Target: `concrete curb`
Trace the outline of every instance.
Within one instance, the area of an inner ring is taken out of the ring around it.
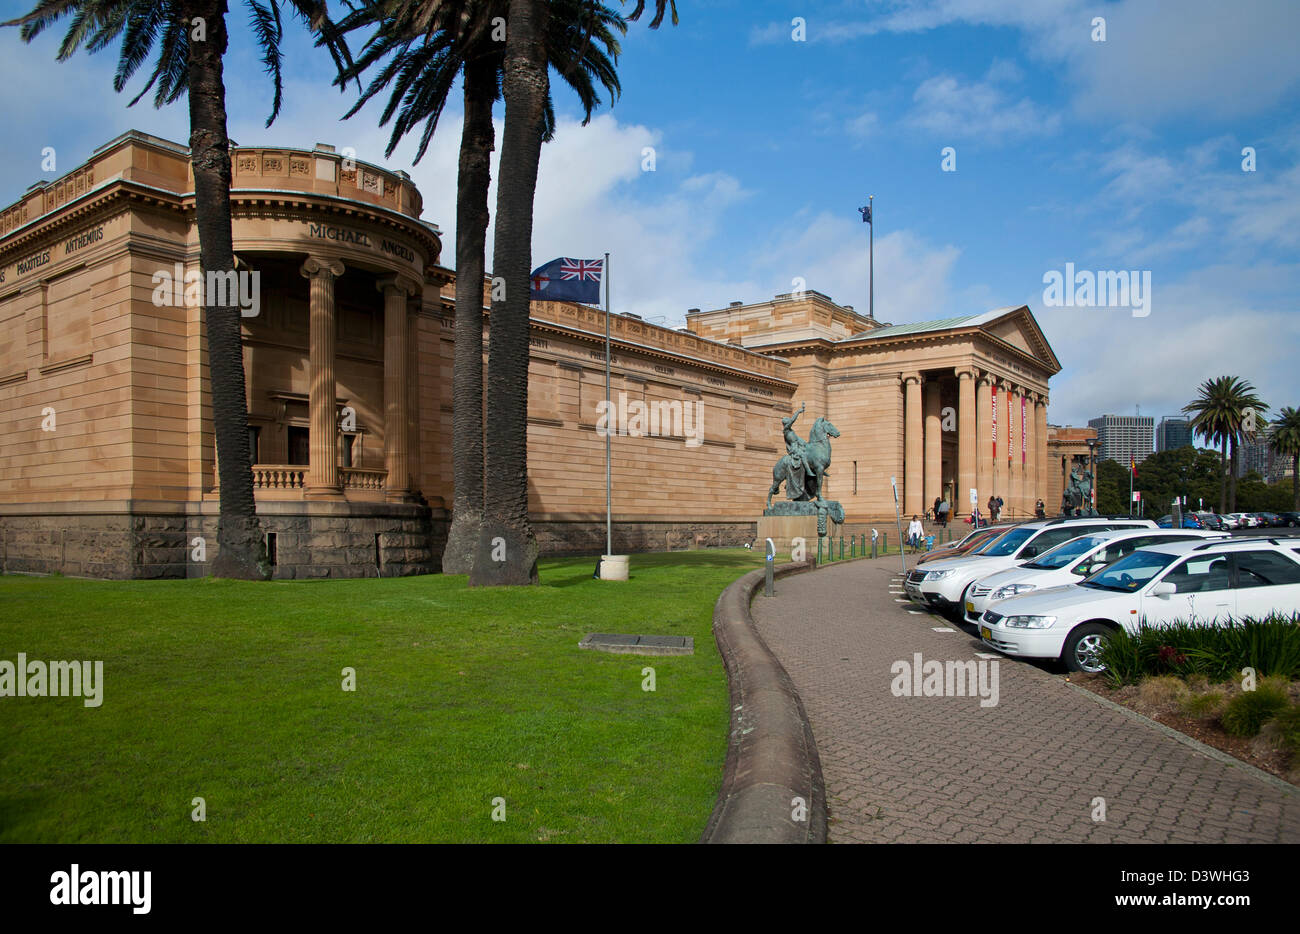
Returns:
[[[713,630],[728,676],[731,709],[731,724],[722,786],[700,843],[825,843],[827,835],[827,810],[825,789],[818,753],[805,710],[790,677],[756,631],[749,609],[752,596],[764,584],[765,568],[744,575],[725,589],[715,605]],[[777,578],[815,569],[812,564],[785,564],[774,569]],[[806,809],[806,820],[795,820],[796,798],[802,798]]]

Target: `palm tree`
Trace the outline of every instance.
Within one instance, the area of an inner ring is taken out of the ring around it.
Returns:
[[[1268,408],[1256,394],[1255,387],[1248,382],[1231,375],[1208,380],[1199,387],[1197,399],[1183,408],[1183,413],[1193,414],[1192,425],[1194,433],[1204,438],[1212,445],[1218,443],[1221,453],[1221,492],[1219,512],[1235,511],[1237,452],[1238,443],[1246,436],[1245,424],[1251,417],[1260,415]]]
[[[547,43],[551,5],[543,0],[509,0],[503,83],[505,111],[494,247],[494,273],[504,283],[500,302],[493,296],[490,320],[487,410],[495,419],[487,432],[484,513],[469,581],[472,586],[536,583],[538,546],[528,516],[526,415],[529,350],[529,288],[533,206],[548,90]],[[656,15],[649,26],[658,28],[669,5],[677,23],[675,0],[656,0]],[[637,20],[645,9],[645,0],[638,0],[629,20]]]
[[[1292,460],[1293,498],[1293,510],[1300,511],[1300,411],[1293,407],[1285,407],[1280,410],[1278,418],[1272,423],[1272,431],[1271,444],[1275,452],[1283,456],[1289,456]]]
[[[195,180],[195,219],[200,245],[200,265],[203,271],[235,270],[230,209],[231,168],[222,62],[227,49],[226,0],[40,0],[30,13],[0,25],[21,27],[21,38],[27,43],[66,16],[71,17],[56,59],[65,62],[82,46],[92,54],[121,41],[113,88],[120,93],[144,63],[154,60],[147,86],[129,103],[134,106],[155,84],[154,105],[159,108],[188,93],[191,161]],[[269,573],[256,514],[251,471],[239,307],[232,305],[205,305],[214,429],[216,435],[220,496],[218,551],[211,568],[214,576],[244,579],[261,579]],[[268,127],[279,113],[282,97],[279,42],[282,36],[281,0],[245,0],[275,90]],[[348,51],[326,22],[324,0],[286,0],[296,15],[324,37],[340,68],[344,67]]]
[[[459,158],[457,205],[455,357],[453,375],[453,519],[441,564],[445,573],[470,573],[482,518],[484,496],[482,326],[485,236],[489,221],[488,202],[490,153],[494,147],[492,108],[499,97],[505,50],[488,26],[508,12],[506,0],[471,0],[465,3],[403,3],[399,0],[365,0],[337,26],[344,34],[369,25],[378,28],[349,68],[334,83],[341,85],[360,78],[372,64],[389,59],[345,116],[349,118],[391,83],[393,88],[379,124],[394,122],[386,153],[389,157],[405,134],[424,123],[414,162],[423,158],[457,74],[463,73],[465,111]],[[620,49],[616,34],[626,33],[626,22],[615,11],[587,0],[554,0],[546,40],[548,59],[578,96],[584,108],[584,126],[601,102],[597,82],[615,99],[620,91],[615,66]],[[552,137],[556,120],[549,92],[545,108],[545,140]]]

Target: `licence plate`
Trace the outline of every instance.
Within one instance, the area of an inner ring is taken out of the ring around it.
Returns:
[[[965,604],[965,608],[967,613],[974,613],[975,609],[973,602],[968,600]]]
[[[987,627],[982,626],[980,629],[981,636],[985,639],[992,640],[992,634],[991,630]]]

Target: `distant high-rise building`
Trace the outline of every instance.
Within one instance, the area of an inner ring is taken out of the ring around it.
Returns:
[[[1116,461],[1127,467],[1131,458],[1140,465],[1152,452],[1154,429],[1154,418],[1150,416],[1129,416],[1106,415],[1089,420],[1089,427],[1096,429],[1098,440],[1098,460],[1108,459]]]
[[[1165,416],[1161,420],[1156,432],[1156,450],[1160,452],[1173,450],[1193,444],[1193,433],[1190,419],[1180,416]]]
[[[1244,439],[1238,446],[1238,454],[1237,477],[1243,477],[1253,470],[1266,482],[1273,481],[1275,473],[1275,455],[1271,444],[1273,427],[1271,423],[1265,431],[1260,431],[1255,439]]]

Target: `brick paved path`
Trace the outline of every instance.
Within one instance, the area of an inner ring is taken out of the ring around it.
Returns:
[[[760,633],[794,680],[811,721],[824,772],[831,817],[829,839],[840,842],[1300,842],[1300,793],[1288,793],[1243,770],[1210,758],[1147,725],[1081,695],[1058,676],[1021,661],[999,657],[999,705],[981,708],[979,697],[894,697],[890,667],[896,660],[968,660],[985,651],[976,638],[937,615],[920,613],[902,599],[897,558],[856,562],[778,581],[775,598],[755,597],[752,610]],[[1092,820],[1096,797],[1105,798],[1106,821]],[[953,627],[955,632],[935,632],[932,627]]]

